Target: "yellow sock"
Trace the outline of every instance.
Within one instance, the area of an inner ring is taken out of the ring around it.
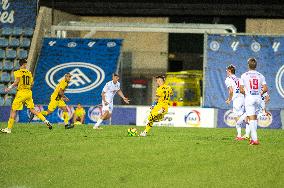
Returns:
[[[39,113],[37,116],[41,121],[45,121],[47,119],[41,114],[43,113]]]
[[[65,125],[67,125],[69,121],[69,116],[68,112],[63,112],[63,117]]]
[[[147,125],[146,124],[145,132],[147,132],[148,133],[152,127],[153,125],[153,121],[149,121]]]
[[[14,124],[14,122],[15,120],[11,118],[9,118],[8,124],[8,128],[11,129],[12,129],[12,128]]]
[[[48,114],[47,111],[41,111],[40,113],[45,116]]]

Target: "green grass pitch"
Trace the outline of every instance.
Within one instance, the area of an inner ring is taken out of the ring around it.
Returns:
[[[260,146],[251,146],[245,141],[238,142],[234,140],[235,130],[230,129],[169,128],[163,127],[154,127],[150,135],[146,137],[127,137],[127,126],[108,126],[101,130],[93,130],[91,126],[78,126],[73,129],[65,130],[63,126],[55,125],[53,130],[48,130],[43,124],[16,124],[11,134],[0,134],[0,187],[121,187],[173,187],[177,188],[184,187],[284,187],[284,130],[258,130]],[[1,123],[0,127],[5,127],[7,123]],[[140,131],[145,127],[138,127]]]

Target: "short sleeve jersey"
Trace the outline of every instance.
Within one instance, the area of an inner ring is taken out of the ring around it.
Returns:
[[[56,86],[55,90],[54,91],[51,96],[52,99],[55,99],[59,97],[59,92],[61,88],[64,92],[66,90],[68,86],[68,82],[64,79],[62,79]]]
[[[17,90],[19,91],[22,90],[31,90],[31,89],[33,82],[33,78],[32,74],[29,70],[25,69],[20,69],[14,72],[14,76],[15,78],[19,78],[20,80],[18,84]]]
[[[169,86],[165,84],[157,88],[156,92],[156,96],[158,96],[158,104],[162,104],[161,103],[165,104],[169,104],[170,100],[170,98],[173,94],[172,88]]]
[[[110,81],[108,82],[107,82],[103,89],[103,92],[105,92],[105,97],[107,102],[112,102],[114,97],[116,93],[116,92],[120,90],[120,84],[119,82],[115,83],[112,82],[114,81]]]
[[[240,84],[240,80],[237,76],[233,75],[230,75],[232,76],[228,76],[225,80],[225,83],[227,88],[232,87],[233,91],[233,95],[232,99],[234,99],[239,96],[241,96],[239,95],[243,96],[240,92],[240,87],[239,89]]]
[[[262,85],[264,85],[266,84],[265,77],[260,73],[254,70],[251,70],[241,75],[240,85],[243,85],[245,89],[246,93],[246,95],[255,95],[260,96],[261,92]]]

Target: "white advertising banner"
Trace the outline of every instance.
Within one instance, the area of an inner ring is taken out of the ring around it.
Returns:
[[[215,115],[216,111],[215,109],[211,108],[202,108],[196,107],[198,108],[190,107],[170,107],[167,114],[165,116],[163,120],[159,122],[154,122],[154,126],[159,126],[180,127],[200,127],[213,128],[216,123]],[[144,126],[146,125],[148,116],[150,112],[150,108],[148,107],[137,107],[136,120],[136,125],[139,126]]]

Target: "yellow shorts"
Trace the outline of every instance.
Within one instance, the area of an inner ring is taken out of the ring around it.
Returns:
[[[151,111],[149,117],[148,115],[148,120],[151,121],[151,120],[156,121],[161,121],[164,117],[164,116],[168,111],[168,105],[161,105],[157,104]]]
[[[30,90],[19,90],[21,91],[17,91],[15,98],[12,104],[12,110],[22,110],[23,108],[24,103],[28,109],[32,109],[34,108],[34,104],[32,96],[32,91]]]
[[[53,112],[57,107],[66,107],[66,103],[61,99],[58,100],[54,99],[51,98],[50,102],[48,106],[48,110]]]

